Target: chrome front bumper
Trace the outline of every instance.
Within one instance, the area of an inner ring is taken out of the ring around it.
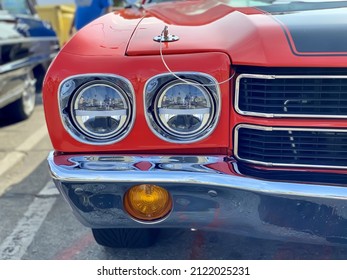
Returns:
[[[50,170],[55,184],[72,208],[75,215],[84,225],[94,228],[129,227],[191,228],[227,231],[232,233],[262,238],[325,244],[347,244],[347,188],[340,184],[292,183],[280,181],[272,181],[247,177],[237,172],[237,163],[231,159],[226,160],[224,156],[135,156],[105,155],[56,155],[52,152],[48,158]],[[167,188],[173,199],[173,210],[164,220],[154,223],[135,222],[123,209],[123,195],[132,186],[145,183],[155,184]]]

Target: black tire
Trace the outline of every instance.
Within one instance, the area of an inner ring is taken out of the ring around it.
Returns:
[[[159,229],[155,228],[113,228],[108,229],[92,229],[93,235],[97,243],[102,246],[114,248],[144,248],[153,245],[156,241],[159,233]]]
[[[4,115],[8,118],[16,121],[20,121],[28,119],[32,114],[34,110],[35,106],[36,92],[36,81],[34,77],[32,72],[29,72],[26,77],[24,82],[24,86],[22,94],[20,98],[14,102],[3,108]]]

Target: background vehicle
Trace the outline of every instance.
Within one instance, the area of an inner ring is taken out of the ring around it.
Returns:
[[[0,52],[1,56],[0,65],[0,107],[5,117],[19,120],[23,120],[27,118],[32,114],[35,104],[35,93],[41,90],[43,78],[50,63],[57,53],[59,49],[59,45],[55,33],[50,25],[41,20],[35,13],[34,8],[30,1],[20,0],[14,1],[0,0]]]
[[[137,246],[151,244],[158,229],[178,227],[227,231],[256,237],[325,244],[344,244],[347,237],[346,177],[347,153],[346,107],[347,75],[346,6],[345,1],[290,2],[274,4],[269,1],[238,1],[188,0],[146,5],[141,9],[133,8],[121,10],[98,19],[76,34],[61,51],[46,76],[44,90],[44,104],[47,123],[54,150],[48,159],[53,179],[81,222],[92,228],[96,241],[103,246]]]

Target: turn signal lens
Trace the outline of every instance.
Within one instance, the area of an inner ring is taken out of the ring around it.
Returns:
[[[140,184],[142,185],[137,185],[129,189],[125,195],[124,202],[124,207],[127,212],[132,216],[137,219],[141,220],[150,221],[156,220],[164,217],[171,211],[172,207],[172,201],[168,191],[158,186],[149,184]]]

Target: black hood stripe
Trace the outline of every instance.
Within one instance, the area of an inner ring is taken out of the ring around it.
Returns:
[[[271,15],[281,26],[284,32],[292,52],[297,56],[347,56],[347,7],[323,9],[320,4],[316,10],[310,10],[300,9],[278,12],[279,8],[275,9],[271,6],[261,7],[264,12],[272,12]],[[310,8],[312,8],[312,4],[311,2]]]

